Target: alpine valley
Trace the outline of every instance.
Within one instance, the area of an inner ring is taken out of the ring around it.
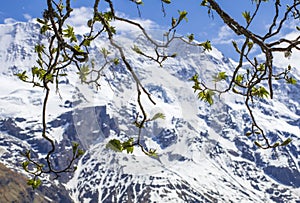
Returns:
[[[55,167],[62,168],[70,156],[72,140],[77,142],[84,148],[85,153],[78,163],[78,169],[73,173],[63,175],[56,179],[46,177],[39,189],[33,191],[26,183],[26,176],[20,164],[25,160],[20,153],[28,149],[32,151],[34,158],[43,158],[51,147],[41,136],[41,122],[42,104],[44,93],[42,89],[20,81],[14,74],[26,70],[29,76],[37,58],[34,49],[35,44],[47,43],[47,37],[39,34],[40,25],[31,22],[14,22],[0,25],[0,163],[0,202],[76,202],[81,203],[118,202],[255,202],[300,203],[300,103],[299,84],[289,85],[279,81],[274,82],[274,99],[261,100],[253,106],[259,123],[266,131],[271,142],[282,141],[290,137],[293,141],[287,146],[272,150],[259,149],[253,142],[261,137],[244,136],[252,125],[242,97],[229,93],[216,97],[212,106],[198,100],[189,80],[196,72],[200,78],[209,81],[217,73],[224,70],[229,76],[234,69],[235,62],[215,49],[206,53],[199,47],[190,46],[179,40],[173,41],[165,51],[171,54],[176,53],[177,57],[166,60],[162,67],[135,53],[131,48],[135,45],[148,54],[153,52],[151,45],[136,31],[123,31],[116,36],[116,41],[124,47],[127,57],[143,84],[157,104],[153,105],[144,94],[142,101],[148,114],[152,116],[159,112],[164,114],[165,118],[148,123],[142,134],[143,143],[149,149],[157,149],[158,158],[154,158],[143,154],[139,148],[135,148],[133,154],[119,153],[106,148],[109,139],[117,138],[125,141],[130,137],[137,138],[138,130],[133,123],[139,110],[136,102],[137,94],[134,81],[122,63],[104,69],[98,89],[81,83],[75,67],[70,66],[66,72],[67,76],[60,79],[58,93],[53,85],[47,111],[48,133],[55,141],[58,147],[54,155]],[[90,57],[96,68],[104,64],[100,51],[103,46],[110,51],[112,57],[118,57],[118,53],[111,48],[106,40],[101,37],[91,44]],[[300,81],[300,71],[294,67],[293,72],[296,79]],[[230,81],[225,81],[218,84],[221,89]]]

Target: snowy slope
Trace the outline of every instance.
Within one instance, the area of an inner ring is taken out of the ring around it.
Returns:
[[[114,137],[125,139],[137,136],[137,130],[132,123],[137,112],[136,101],[137,94],[132,80],[122,63],[111,70],[106,70],[107,79],[102,81],[101,89],[97,91],[93,88],[81,85],[77,75],[69,71],[69,78],[62,81],[60,86],[61,98],[53,90],[48,109],[49,132],[60,146],[56,156],[60,157],[56,167],[61,167],[67,157],[62,155],[64,150],[69,148],[71,141],[78,141],[87,151],[78,164],[78,169],[73,176],[59,180],[65,184],[75,202],[299,202],[300,192],[299,156],[300,150],[299,123],[300,119],[298,85],[294,86],[275,84],[276,95],[280,95],[273,100],[260,103],[256,108],[260,123],[267,129],[272,140],[293,137],[292,145],[275,151],[258,149],[252,142],[257,139],[244,136],[250,125],[249,116],[243,104],[243,100],[235,95],[227,94],[223,96],[211,107],[197,100],[188,79],[197,72],[203,78],[210,78],[219,71],[231,72],[234,67],[232,62],[215,49],[211,52],[205,53],[199,48],[189,46],[175,40],[167,51],[171,53],[177,52],[177,58],[167,60],[163,68],[134,54],[130,48],[134,43],[147,52],[151,52],[150,48],[141,36],[135,35],[131,38],[118,37],[118,42],[126,47],[128,58],[142,82],[152,95],[158,105],[152,105],[145,97],[143,100],[150,115],[160,112],[166,114],[166,119],[149,123],[143,134],[143,142],[150,148],[158,149],[159,159],[147,157],[137,148],[132,155],[116,153],[105,148],[105,144]],[[13,76],[15,72],[30,68],[35,60],[32,44],[45,41],[45,37],[38,37],[38,26],[31,23],[18,23],[0,26],[0,60],[2,65],[0,69],[2,86],[0,86],[0,150],[1,162],[11,166],[20,163],[19,153],[24,147],[33,149],[39,157],[47,152],[48,146],[40,139],[41,121],[42,90],[23,83]],[[92,45],[91,58],[97,58],[100,49],[104,46],[110,49],[105,42],[100,39]]]

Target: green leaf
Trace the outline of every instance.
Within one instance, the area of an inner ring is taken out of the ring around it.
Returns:
[[[19,73],[15,74],[20,80],[25,81],[27,81],[25,80],[29,77],[26,75],[26,71],[21,72],[23,73]]]
[[[128,154],[131,153],[133,153],[134,148],[133,143],[134,139],[132,138],[131,138],[127,141],[122,143],[123,149],[124,150],[126,150]]]
[[[257,70],[260,71],[265,71],[265,65],[264,64],[260,64]]]
[[[84,39],[83,44],[83,46],[90,46],[91,40],[89,39]]]
[[[107,50],[108,49],[103,48],[99,51],[102,53],[105,59],[106,58],[107,58],[108,55],[112,53]]]
[[[29,170],[28,169],[29,161],[26,161],[22,163],[22,166],[25,171]]]
[[[260,148],[262,148],[262,145],[257,141],[255,141],[254,144]]]
[[[85,82],[87,78],[87,75],[90,73],[89,66],[85,65],[83,65],[80,67],[80,71],[76,73],[79,74],[79,78],[81,79],[81,82]]]
[[[258,87],[260,88],[253,87],[251,93],[254,97],[255,96],[262,98],[266,97],[266,99],[269,95],[269,92],[262,86]]]
[[[189,40],[189,42],[192,42],[194,39],[194,34],[191,34],[187,36]]]
[[[212,49],[212,47],[210,41],[208,41],[198,44],[204,48],[204,51],[211,51]]]
[[[38,18],[36,19],[38,23],[42,24],[46,24],[46,22],[42,19]]]
[[[106,147],[113,150],[117,152],[122,152],[123,148],[122,143],[121,144],[120,140],[116,139],[114,139],[110,140],[107,144]]]
[[[43,80],[44,75],[48,72],[47,71],[41,68],[39,68],[37,76],[38,76],[40,80]]]
[[[69,38],[71,42],[77,42],[77,39],[75,35],[74,28],[71,26],[67,25],[67,29],[63,30],[64,35],[62,36]]]
[[[251,16],[249,11],[245,11],[243,12],[242,13],[243,18],[244,17],[247,23],[250,23],[251,19]]]
[[[46,78],[47,83],[48,81],[53,82],[54,77],[53,74],[47,74],[45,80]]]
[[[197,72],[196,74],[191,77],[193,78],[188,79],[193,81],[195,81],[193,82],[198,81],[199,74],[198,76]]]
[[[242,84],[244,77],[244,76],[240,74],[236,76],[235,81],[237,84]]]
[[[118,58],[115,58],[113,61],[114,65],[118,65],[120,62]]]
[[[84,154],[84,150],[80,149],[79,150],[78,148],[77,153],[75,158],[79,158],[80,157]]]
[[[139,46],[138,48],[135,44],[133,48],[132,49],[132,50],[139,54],[140,54],[144,53],[139,49]]]
[[[171,0],[162,0],[164,3],[169,4],[171,3]]]
[[[172,18],[172,24],[171,22],[172,27],[175,27],[177,23],[177,19],[173,17]]]
[[[207,6],[207,0],[203,0],[200,5],[203,6]]]
[[[80,47],[79,45],[75,45],[73,46],[76,51],[84,53],[82,52],[84,52]]]
[[[226,80],[228,76],[227,77],[226,72],[220,72],[216,75],[218,76],[214,76],[214,81],[217,82],[221,81],[222,80]]]
[[[150,149],[148,153],[149,156],[156,158],[158,158],[158,156],[156,152],[156,149]]]
[[[253,46],[254,43],[250,41],[249,41],[247,45],[248,45],[248,50],[251,50]]]
[[[46,24],[41,27],[40,32],[41,34],[45,34],[49,29],[50,31],[50,26]]]
[[[144,3],[143,2],[142,0],[141,0],[135,0],[134,2],[139,5]]]
[[[32,70],[32,75],[35,76],[35,75],[38,76],[39,74],[39,68],[35,66],[33,68],[32,66],[31,72]]]
[[[252,132],[248,131],[248,133],[247,131],[245,135],[248,136],[252,135]]]
[[[234,41],[232,41],[232,43],[237,53],[240,53],[240,51],[236,42]]]
[[[32,187],[33,189],[37,189],[41,184],[42,183],[40,179],[30,179],[27,181],[27,185],[33,186]]]
[[[292,140],[291,138],[287,138],[284,142],[281,143],[281,146],[285,146],[289,144]]]
[[[44,51],[45,47],[43,44],[39,44],[37,45],[36,45],[34,50],[35,50],[36,53],[40,53]]]
[[[152,121],[160,118],[161,119],[165,119],[165,115],[162,113],[156,113],[150,120]]]
[[[188,20],[187,17],[186,17],[188,13],[184,10],[182,11],[178,10],[179,14],[179,16],[178,23],[182,21],[184,19],[185,19],[187,23]]]
[[[172,53],[174,54],[170,55],[170,57],[175,58],[177,55],[177,53]]]
[[[214,92],[210,90],[203,90],[205,91],[200,91],[198,94],[198,98],[201,99],[201,100],[206,102],[210,104],[211,105],[213,104],[213,100],[212,96],[214,95]]]
[[[192,78],[188,79],[194,82],[194,84],[192,88],[194,89],[194,93],[195,92],[198,90],[202,91],[200,90],[202,90],[200,86],[200,82],[198,80],[198,76],[199,78],[198,74],[195,74]]]
[[[286,82],[289,84],[296,85],[297,84],[297,80],[295,78],[291,77],[287,77],[286,80]]]
[[[79,143],[76,142],[72,142],[72,149],[74,156],[79,146]]]
[[[88,20],[87,25],[90,29],[92,27],[94,23],[93,19],[89,19],[91,20]]]

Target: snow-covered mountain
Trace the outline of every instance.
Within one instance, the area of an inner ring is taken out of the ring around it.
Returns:
[[[289,146],[275,150],[259,150],[253,143],[257,138],[244,136],[250,126],[250,118],[244,106],[242,98],[229,94],[224,95],[211,106],[197,100],[192,88],[192,84],[188,79],[197,72],[203,78],[210,78],[219,71],[231,73],[234,68],[234,62],[215,49],[204,53],[201,49],[184,44],[180,41],[174,41],[166,52],[177,53],[177,57],[167,60],[162,68],[130,50],[134,43],[147,52],[151,52],[151,48],[138,33],[119,36],[117,41],[126,48],[128,58],[142,82],[158,105],[153,105],[145,98],[146,110],[151,115],[160,112],[165,114],[166,118],[148,124],[143,133],[143,141],[148,148],[157,149],[158,159],[145,156],[137,147],[133,154],[117,153],[105,147],[109,139],[115,138],[124,139],[137,136],[137,128],[132,124],[138,110],[136,104],[137,93],[132,79],[122,64],[106,70],[101,89],[97,91],[93,88],[81,84],[75,71],[68,71],[68,78],[60,80],[60,97],[53,88],[48,109],[49,133],[56,141],[59,146],[56,165],[61,168],[68,158],[66,151],[70,150],[71,141],[78,141],[87,151],[78,164],[78,171],[50,183],[67,190],[74,202],[295,202],[300,203],[300,140],[299,131],[300,119],[298,85],[290,86],[278,82],[273,85],[277,95],[273,101],[263,101],[257,105],[255,110],[262,126],[269,131],[270,140],[283,140],[289,136],[294,140]],[[43,90],[19,81],[13,74],[19,71],[28,70],[35,62],[34,45],[41,42],[47,42],[46,38],[39,35],[39,26],[33,23],[0,24],[0,72],[1,76],[0,97],[0,161],[11,168],[16,168],[22,160],[20,152],[26,149],[32,149],[36,157],[42,157],[50,147],[41,137],[41,110]],[[102,47],[110,48],[104,40],[99,39],[92,45],[91,58],[98,59]],[[100,66],[102,61],[96,60],[96,65]],[[50,186],[49,181],[44,187]],[[296,72],[297,79],[300,74]]]

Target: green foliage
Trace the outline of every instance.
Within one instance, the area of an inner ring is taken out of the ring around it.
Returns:
[[[77,39],[75,35],[74,28],[71,26],[67,25],[67,29],[63,30],[64,35],[63,36],[67,38],[69,38],[71,43],[73,42],[77,42]]]
[[[200,91],[198,94],[198,98],[203,101],[209,103],[211,105],[212,105],[214,101],[213,100],[213,96],[215,93],[211,90],[205,89],[207,90]]]
[[[281,146],[285,146],[289,144],[292,140],[291,138],[287,138],[286,140],[281,143]]]
[[[20,80],[25,81],[27,80],[28,76],[26,75],[26,71],[21,72],[23,73],[19,73],[15,74]]]
[[[194,40],[194,34],[191,34],[187,36],[190,43],[191,42]]]
[[[245,11],[241,13],[243,14],[242,15],[245,19],[248,25],[250,23],[251,19],[251,17],[250,12],[246,11]]]
[[[36,178],[34,179],[30,179],[27,181],[27,185],[30,185],[33,189],[37,189],[42,183],[42,181],[40,179]]]
[[[158,119],[165,119],[165,115],[162,113],[157,113],[149,120],[152,121]]]
[[[186,17],[188,13],[186,13],[188,12],[184,10],[182,11],[178,10],[179,16],[177,25],[178,24],[184,19],[187,23],[188,22],[188,18]]]
[[[295,78],[291,77],[286,76],[288,77],[286,77],[286,82],[289,84],[296,85],[297,84],[297,80]]]
[[[134,147],[133,148],[133,143],[134,139],[132,138],[131,138],[126,141],[122,143],[123,149],[126,150],[127,153],[130,154],[128,153],[133,153]]]
[[[243,80],[244,80],[244,76],[242,74],[238,74],[235,79],[235,82],[238,84],[242,84]]]
[[[216,82],[223,81],[221,80],[226,80],[228,78],[228,74],[227,76],[226,72],[220,72],[215,76],[214,76],[213,80]]]
[[[202,0],[201,4],[199,5],[203,6],[207,6],[207,2],[208,4],[207,0]]]
[[[139,54],[140,54],[144,53],[140,50],[140,48],[135,45],[134,46],[132,49],[134,51]]]
[[[248,48],[248,52],[251,50],[254,44],[253,42],[249,41],[247,44]]]
[[[204,48],[204,51],[211,51],[212,49],[212,48],[211,44],[209,40],[206,40],[208,41],[198,44]]]
[[[82,83],[86,81],[87,79],[88,74],[89,76],[90,71],[89,66],[84,64],[84,65],[81,66],[79,72],[76,73],[79,74],[79,77]]]
[[[254,87],[252,88],[251,93],[252,96],[256,96],[262,98],[266,97],[266,99],[269,95],[269,92],[262,86],[258,87],[259,88]]]
[[[234,41],[232,41],[233,47],[234,47],[236,52],[239,53],[241,52],[238,47],[237,43]]]
[[[106,146],[108,148],[112,150],[117,152],[121,152],[125,150],[128,152],[126,153],[133,153],[134,148],[133,141],[134,141],[133,138],[131,138],[124,142],[121,142],[121,141],[117,139],[113,139],[108,142]]]
[[[194,93],[195,92],[198,90],[200,90],[201,92],[202,88],[200,87],[200,83],[198,79],[199,79],[199,75],[197,74],[196,74],[191,78],[189,79],[194,82],[194,84],[192,88],[194,89]]]
[[[113,61],[114,65],[118,65],[120,62],[121,61],[117,58],[116,57]]]
[[[156,153],[156,149],[150,149],[148,153],[149,156],[156,158],[158,158],[158,154]]]
[[[257,141],[254,142],[254,143],[257,147],[262,148],[262,145]]]
[[[167,4],[170,4],[171,2],[171,0],[163,0],[161,1]]]

